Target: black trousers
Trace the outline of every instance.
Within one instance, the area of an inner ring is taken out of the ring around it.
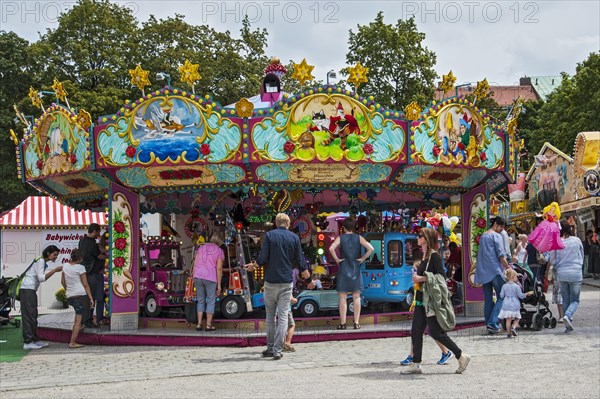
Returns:
[[[38,308],[37,310],[38,300],[36,291],[31,289],[21,289],[19,294],[20,296],[20,300],[22,320],[22,330],[23,340],[26,344],[38,341],[41,341],[37,334],[38,319]]]
[[[413,348],[413,363],[421,363],[422,357],[423,335],[426,327],[429,327],[431,337],[445,346],[459,359],[462,353],[461,349],[455,344],[445,331],[442,330],[435,316],[430,317],[426,317],[425,307],[421,306],[415,306],[414,311],[411,333],[411,337]]]
[[[104,274],[89,274],[87,275],[91,293],[93,298],[96,302],[96,322],[99,323],[104,319],[104,310],[105,306],[104,297],[105,299],[104,290]],[[86,324],[93,323],[93,309],[91,309],[84,314],[89,315],[85,320]]]

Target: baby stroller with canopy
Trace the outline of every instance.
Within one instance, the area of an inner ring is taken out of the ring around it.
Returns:
[[[514,264],[514,269],[519,275],[519,284],[524,292],[533,292],[533,295],[528,296],[521,300],[521,319],[519,323],[519,327],[527,329],[531,328],[535,331],[539,331],[543,328],[555,328],[557,324],[557,320],[553,315],[549,307],[549,303],[546,298],[543,289],[543,282],[536,279],[530,269]]]
[[[3,276],[0,280],[0,326],[2,326],[10,324],[17,328],[19,328],[21,324],[20,320],[12,318],[10,316],[11,305],[12,301],[8,293],[8,286],[5,278]]]

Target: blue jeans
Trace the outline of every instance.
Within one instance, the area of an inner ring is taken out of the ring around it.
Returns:
[[[496,275],[490,282],[483,284],[484,298],[484,316],[486,325],[496,329],[501,329],[498,320],[498,316],[502,307],[503,301],[500,297],[500,293],[505,282],[501,275]],[[496,303],[493,302],[493,290],[496,295]]]
[[[288,315],[292,290],[292,283],[271,283],[265,282],[264,287],[264,297],[266,313],[267,350],[274,354],[278,354],[282,352],[284,340],[287,332],[288,322]]]
[[[571,321],[577,309],[580,301],[580,294],[582,282],[567,282],[559,281],[561,293],[563,300],[564,315],[568,317]]]
[[[216,297],[217,282],[196,278],[194,278],[194,284],[196,289],[197,297],[197,312],[205,312],[210,314],[214,314],[215,307]]]

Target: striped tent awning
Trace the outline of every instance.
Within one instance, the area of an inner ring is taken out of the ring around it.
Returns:
[[[78,211],[59,202],[50,197],[32,196],[29,197],[14,209],[8,212],[0,218],[0,226],[4,228],[9,228],[30,227],[34,228],[45,227],[86,227],[92,223],[96,223],[102,226],[107,226],[107,217],[105,212],[93,212],[89,210]]]

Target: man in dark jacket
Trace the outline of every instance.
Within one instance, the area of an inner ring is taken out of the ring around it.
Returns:
[[[80,241],[78,247],[83,257],[81,264],[85,267],[87,279],[91,289],[94,300],[98,300],[99,296],[95,294],[104,288],[103,274],[98,270],[99,258],[101,253],[97,242],[96,241],[100,235],[100,225],[93,223],[88,226],[88,232]],[[83,314],[83,324],[88,328],[98,326],[94,324],[92,312],[90,310],[89,314]],[[103,314],[97,315],[97,322],[101,321]]]

